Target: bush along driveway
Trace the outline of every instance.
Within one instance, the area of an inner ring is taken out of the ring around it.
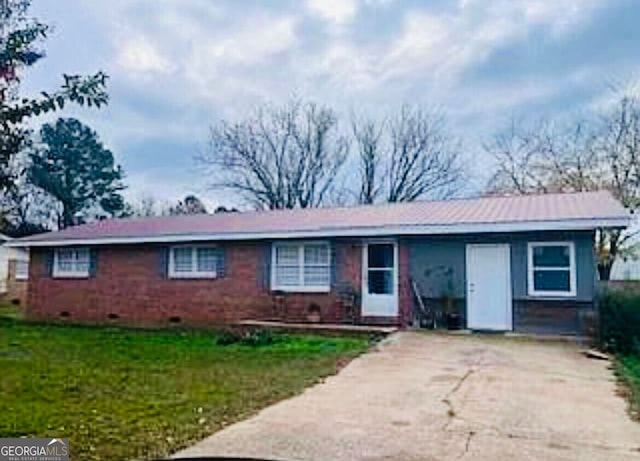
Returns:
[[[340,365],[364,351],[368,344],[366,339],[297,336],[262,336],[246,343],[233,343],[227,335],[220,345],[217,337],[205,332],[143,331],[109,328],[32,325],[4,318],[0,320],[0,417],[0,437],[69,437],[71,447],[71,458],[77,460],[122,460],[160,457],[196,441],[209,434],[272,403],[300,392],[324,376],[334,373]]]
[[[616,372],[621,381],[623,394],[628,398],[630,414],[635,419],[640,420],[640,296],[637,292],[605,291],[599,301],[601,321],[600,341],[603,349],[612,353],[616,356]]]

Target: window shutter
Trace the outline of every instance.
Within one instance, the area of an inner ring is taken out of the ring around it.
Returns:
[[[225,249],[218,247],[216,253],[216,277],[221,278],[225,277],[226,273],[225,258]]]
[[[159,273],[162,278],[167,278],[168,274],[169,256],[169,251],[170,251],[168,247],[160,247],[158,253]]]
[[[339,282],[338,277],[339,259],[339,254],[336,242],[332,241],[330,244],[330,285],[333,289]]]
[[[54,263],[54,254],[55,250],[53,249],[48,249],[45,253],[45,258],[46,272],[49,277],[53,277]]]
[[[266,290],[270,291],[271,287],[271,269],[272,247],[272,243],[266,243],[263,248],[263,251],[261,273],[259,278],[259,282],[262,288]]]
[[[89,249],[89,277],[92,278],[96,277],[97,273],[97,250],[98,249],[93,248]]]

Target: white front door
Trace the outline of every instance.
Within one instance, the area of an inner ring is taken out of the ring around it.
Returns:
[[[397,246],[395,242],[373,242],[363,245],[362,310],[362,316],[377,316],[394,317],[398,315],[398,281]]]
[[[488,330],[498,330],[503,331],[512,329],[512,297],[510,259],[510,246],[506,244],[474,244],[466,246],[467,309],[467,325],[469,329]]]

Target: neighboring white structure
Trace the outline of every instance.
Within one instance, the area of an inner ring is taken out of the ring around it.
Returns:
[[[637,217],[636,217],[631,227],[630,227],[624,232],[631,237],[625,245],[630,245],[636,249],[634,256],[618,257],[611,268],[610,280],[640,280],[640,223]]]
[[[0,233],[0,293],[3,294],[7,292],[7,280],[9,273],[9,261],[14,259],[17,261],[16,266],[16,279],[21,280],[26,280],[28,277],[28,269],[29,255],[28,250],[21,248],[10,248],[5,245],[6,242],[12,240],[12,238]]]
[[[640,257],[638,256],[617,258],[612,267],[610,276],[610,280],[640,280]]]

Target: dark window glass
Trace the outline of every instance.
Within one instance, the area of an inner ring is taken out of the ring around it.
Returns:
[[[557,246],[537,246],[533,248],[533,263],[534,267],[570,267],[570,248],[566,245],[559,245]]]
[[[570,291],[570,272],[563,270],[534,270],[534,289],[537,291],[551,291],[566,292]]]
[[[394,248],[393,244],[372,244],[368,246],[368,268],[394,268]]]
[[[393,272],[389,270],[373,270],[369,271],[368,282],[369,294],[393,294],[393,285],[392,276]]]

